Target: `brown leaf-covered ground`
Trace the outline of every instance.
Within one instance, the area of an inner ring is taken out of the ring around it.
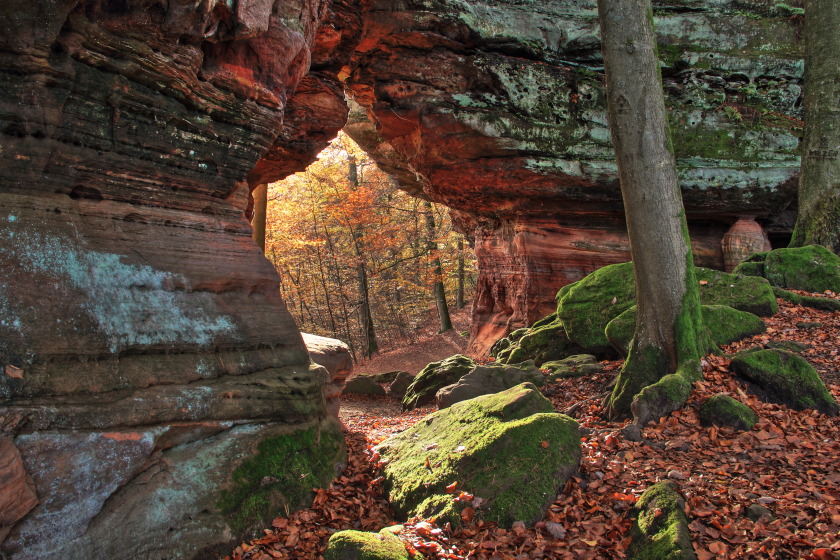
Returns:
[[[653,483],[670,477],[678,483],[687,500],[686,510],[698,559],[784,559],[827,560],[840,558],[840,420],[809,411],[799,412],[755,399],[728,369],[729,359],[710,355],[704,362],[704,381],[697,383],[687,406],[643,430],[643,442],[630,442],[620,434],[624,423],[603,421],[601,403],[607,386],[622,364],[607,361],[605,371],[588,379],[568,379],[544,388],[558,411],[572,413],[585,429],[581,469],[551,505],[543,520],[533,528],[502,529],[476,519],[463,528],[437,527],[428,520],[410,520],[401,534],[406,544],[433,559],[523,560],[528,559],[622,559],[628,544],[629,510],[641,492]],[[329,488],[316,490],[312,507],[275,520],[263,538],[241,545],[228,557],[232,560],[322,559],[329,535],[341,529],[375,530],[401,522],[395,519],[382,493],[378,470],[371,459],[371,447],[392,433],[405,429],[433,410],[429,407],[401,414],[397,402],[383,397],[346,396],[342,406],[349,451],[349,467]],[[818,370],[836,399],[840,400],[840,314],[793,306],[780,300],[780,313],[767,320],[768,332],[723,349],[728,353],[778,340],[800,341],[811,345],[803,354]],[[696,410],[709,395],[722,391],[752,407],[762,419],[751,431],[738,433],[724,428],[702,428]],[[763,504],[776,516],[753,522],[744,515],[751,504]]]

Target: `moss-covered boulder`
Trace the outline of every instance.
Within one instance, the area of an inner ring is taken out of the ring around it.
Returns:
[[[745,431],[750,430],[758,420],[757,414],[746,405],[723,393],[718,393],[708,398],[700,408],[699,415],[701,423],[705,426],[726,426]]]
[[[357,375],[346,382],[346,383],[343,393],[350,394],[359,394],[384,396],[387,392],[373,376],[363,375]]]
[[[514,364],[528,360],[532,360],[538,366],[547,361],[558,359],[580,351],[580,347],[570,341],[561,322],[555,318],[551,321],[547,322],[543,320],[537,321],[532,327],[515,331],[519,335],[514,338],[507,338],[509,342],[505,348],[497,353],[496,358],[499,363]]]
[[[594,355],[586,354],[576,354],[563,359],[542,363],[542,370],[549,370],[549,381],[563,378],[582,377],[603,371],[603,367]]]
[[[835,415],[840,408],[813,367],[803,358],[793,353],[775,349],[741,352],[732,359],[730,366],[734,372],[748,381],[752,390],[762,399],[784,404],[796,410],[815,409],[825,414]]]
[[[410,428],[386,440],[378,449],[386,463],[384,474],[389,499],[397,514],[404,517],[419,515],[436,517],[442,522],[460,523],[460,512],[466,507],[473,507],[477,516],[508,527],[517,520],[532,524],[539,520],[570,476],[577,470],[581,455],[579,427],[575,420],[554,412],[552,404],[531,384],[522,384],[497,394],[483,396],[460,402],[430,415]],[[461,491],[474,495],[474,500],[455,500]]]
[[[471,358],[458,354],[440,361],[430,363],[419,372],[406,390],[402,403],[403,410],[411,410],[434,401],[437,391],[446,386],[455,383],[477,365]]]
[[[243,462],[233,473],[228,488],[221,493],[216,506],[228,520],[231,527],[244,534],[253,532],[269,523],[279,511],[299,509],[308,505],[312,497],[312,489],[326,487],[336,475],[337,467],[346,461],[346,449],[343,436],[337,424],[329,423],[321,427],[272,436],[259,443],[256,454]]]
[[[776,249],[768,253],[764,263],[764,275],[771,284],[782,288],[795,289],[811,292],[840,291],[840,257],[818,244],[805,247]]]
[[[558,294],[557,316],[561,322],[570,341],[580,346],[589,352],[599,356],[612,353],[614,348],[605,331],[609,323],[636,305],[632,262],[602,267],[570,287],[564,287],[563,295]],[[771,286],[761,278],[740,276],[698,267],[696,272],[702,304],[709,306],[727,306],[759,316],[768,316],[777,312],[778,306]],[[629,316],[615,326],[615,334],[626,333],[631,322]]]
[[[825,297],[817,297],[801,295],[775,286],[773,290],[777,298],[783,299],[795,305],[799,305],[827,311],[840,311],[840,300],[832,299]]]
[[[686,517],[684,513],[685,502],[679,492],[677,485],[673,481],[667,480],[653,485],[643,492],[634,508],[636,519],[630,533],[631,541],[627,554],[628,560],[696,560]]]
[[[766,326],[762,319],[751,313],[738,310],[728,306],[720,305],[702,305],[701,309],[705,325],[707,329],[712,343],[717,346],[722,346],[766,331]],[[626,356],[635,332],[636,310],[635,305],[611,321],[605,329],[605,335],[610,342],[622,356]]]
[[[535,366],[534,361],[528,361],[513,365],[509,365],[494,363],[483,365],[478,365],[454,384],[445,387],[439,390],[436,395],[436,403],[439,409],[446,408],[457,402],[481,396],[500,392],[523,383],[533,383],[537,388],[545,384],[546,378],[540,369]]]
[[[557,315],[564,327],[569,340],[576,343],[591,353],[598,355],[610,354],[614,351],[604,333],[607,323],[631,307],[635,306],[635,289],[633,267],[631,262],[606,266],[595,271],[573,285],[565,287],[563,295],[558,294],[558,302]]]
[[[762,317],[774,315],[778,310],[778,305],[771,286],[768,282],[756,277],[737,275],[700,267],[696,267],[696,277],[699,284],[701,303],[705,305],[724,305]]]
[[[387,528],[377,533],[373,533],[350,530],[336,532],[330,537],[325,554],[325,560],[412,560],[417,557],[413,554],[409,553],[402,541]]]
[[[737,274],[761,276],[767,279],[771,285],[781,288],[796,289],[811,292],[840,291],[840,258],[824,247],[816,245],[797,248],[783,248],[750,256],[747,260],[739,265],[733,272]]]

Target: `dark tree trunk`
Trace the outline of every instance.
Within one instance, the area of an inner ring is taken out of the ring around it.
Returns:
[[[378,348],[371,310],[366,258],[362,233],[356,228],[351,225],[350,230],[357,258],[356,273],[360,301],[359,303],[360,325],[363,338],[362,357],[369,357],[378,352]],[[357,163],[351,158],[349,162],[349,169],[348,178],[355,188],[359,186]]]
[[[266,236],[267,202],[267,184],[260,184],[252,191],[252,195],[254,202],[254,211],[252,223],[253,233],[253,238],[265,254]]]
[[[434,218],[433,209],[431,202],[426,201],[425,206],[425,214],[427,230],[427,247],[430,256],[433,269],[434,280],[433,291],[439,317],[441,333],[452,329],[452,325],[445,294],[445,290],[443,282],[441,261],[439,255],[437,243],[435,239],[436,229]]]
[[[798,196],[798,216],[791,246],[801,246],[815,244],[823,245],[835,253],[840,253],[840,3],[836,0],[806,0],[804,29],[805,45],[805,83],[804,94],[805,128],[802,154],[801,173]]]
[[[614,416],[627,416],[631,411],[641,423],[682,406],[690,391],[690,382],[682,375],[670,376],[673,372],[693,369],[707,346],[698,340],[705,337],[686,222],[667,125],[650,0],[598,0],[603,42],[609,122],[616,156],[634,267],[638,309],[635,335],[630,352],[608,403],[608,412]],[[686,367],[689,360],[696,363]]]

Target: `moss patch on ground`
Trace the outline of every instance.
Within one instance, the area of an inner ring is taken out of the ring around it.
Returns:
[[[462,377],[477,365],[471,358],[458,354],[440,361],[430,363],[420,371],[408,387],[402,401],[403,410],[412,410],[420,406],[433,402],[436,394],[439,389],[457,382]]]
[[[784,404],[796,410],[815,409],[825,414],[835,415],[840,409],[816,371],[804,358],[790,352],[774,349],[741,352],[732,359],[730,366],[737,374],[750,382],[753,390],[763,399]]]
[[[510,527],[514,520],[532,524],[538,521],[569,477],[577,470],[581,455],[579,428],[575,420],[554,412],[552,404],[527,382],[497,394],[488,395],[457,403],[449,408],[434,413],[407,430],[390,438],[380,445],[379,452],[387,462],[384,473],[389,499],[398,515],[405,517],[420,515],[437,517],[440,522],[460,523],[460,513],[466,507],[475,507],[476,516]],[[454,500],[461,490],[481,499],[480,503]],[[457,491],[453,494],[445,489],[457,482]]]
[[[655,484],[647,489],[640,497],[635,506],[634,511],[637,516],[630,535],[632,540],[628,552],[628,559],[633,560],[687,560],[696,558],[691,541],[687,520],[683,511],[685,503],[678,491],[677,485],[672,480]]]
[[[337,425],[328,424],[326,428],[320,429],[314,427],[301,431],[269,437],[258,444],[256,454],[242,462],[232,475],[230,488],[222,491],[216,505],[235,531],[242,533],[264,526],[279,514],[306,506],[312,496],[312,488],[327,487],[336,474],[336,465],[346,460],[346,450],[343,437]]]
[[[840,311],[840,301],[832,299],[808,296],[803,296],[774,286],[773,291],[777,298],[781,298],[794,304],[829,311]]]
[[[700,408],[699,415],[701,423],[705,426],[726,426],[745,431],[750,430],[758,420],[758,415],[746,405],[723,393],[719,393],[708,398]]]

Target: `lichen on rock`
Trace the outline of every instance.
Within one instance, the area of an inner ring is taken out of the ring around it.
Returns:
[[[404,517],[416,515],[435,517],[441,522],[460,523],[460,513],[466,507],[474,507],[477,516],[510,527],[514,520],[532,524],[539,520],[568,478],[577,470],[581,455],[579,428],[577,422],[554,411],[552,404],[527,382],[497,394],[483,396],[454,404],[450,408],[433,413],[410,428],[390,438],[378,447],[385,461],[384,474],[389,499],[397,514]],[[461,490],[475,496],[474,501],[455,501]],[[457,482],[455,494],[445,489]]]

